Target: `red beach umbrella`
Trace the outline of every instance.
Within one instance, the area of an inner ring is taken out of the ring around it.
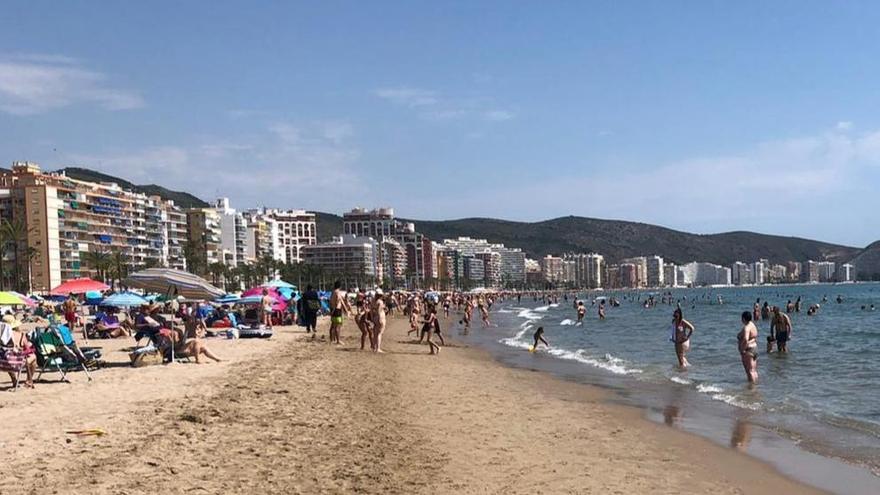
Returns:
[[[103,291],[110,288],[108,285],[88,278],[78,278],[69,280],[54,288],[51,292],[52,295],[64,295],[85,293],[89,291]]]

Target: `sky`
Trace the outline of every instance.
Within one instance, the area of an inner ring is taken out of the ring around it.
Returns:
[[[238,209],[262,206],[342,212],[354,207],[392,206],[403,218],[446,219],[476,216],[532,221],[570,215],[638,221],[699,233],[746,230],[863,246],[880,238],[880,69],[879,2],[570,1],[234,2],[4,1],[0,24],[0,167],[17,160],[35,161],[47,170],[80,165],[140,183],[156,183],[210,200],[226,195]]]

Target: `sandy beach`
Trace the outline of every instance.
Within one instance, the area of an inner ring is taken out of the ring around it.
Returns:
[[[599,389],[553,378],[546,374],[502,367],[482,351],[450,343],[437,358],[406,337],[406,322],[396,317],[389,325],[386,356],[358,351],[359,333],[352,322],[346,322],[342,347],[308,339],[300,328],[279,328],[272,340],[208,340],[208,345],[226,361],[218,364],[180,364],[131,369],[121,348],[131,341],[99,341],[111,366],[94,373],[95,380],[89,384],[82,373],[71,374],[72,383],[38,383],[36,389],[0,394],[0,446],[7,455],[2,493],[256,493],[768,493],[817,493],[745,455],[700,438],[643,419],[641,411],[606,404]],[[75,436],[66,431],[101,427],[105,436]],[[319,329],[326,336],[326,320]]]

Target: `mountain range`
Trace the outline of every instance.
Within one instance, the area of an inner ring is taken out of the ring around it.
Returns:
[[[795,237],[787,237],[747,232],[734,232],[704,235],[688,233],[645,223],[569,216],[537,222],[521,222],[484,218],[472,218],[438,221],[407,220],[415,223],[418,231],[434,240],[464,236],[486,239],[491,242],[522,248],[529,257],[536,258],[549,254],[592,252],[602,253],[611,263],[629,257],[657,254],[674,263],[684,263],[696,260],[728,265],[736,261],[754,261],[765,257],[772,262],[801,261],[807,260],[847,262],[861,251],[857,248]],[[338,235],[342,229],[342,218],[335,215],[322,213],[318,217],[318,230],[322,236]]]
[[[560,254],[568,252],[595,252],[603,254],[611,263],[628,257],[657,254],[674,263],[684,263],[696,260],[728,265],[736,261],[748,262],[765,258],[774,263],[811,260],[853,263],[860,278],[880,280],[880,240],[863,249],[802,238],[771,235],[742,231],[713,234],[694,234],[645,223],[568,216],[537,222],[522,222],[485,218],[471,218],[437,221],[407,220],[415,223],[418,231],[433,240],[468,236],[523,249],[529,257],[538,258],[548,254]],[[89,181],[114,182],[127,189],[172,200],[181,207],[206,207],[209,203],[189,193],[171,190],[155,184],[137,185],[125,180],[85,168],[69,167],[60,170],[72,178]],[[343,224],[341,216],[330,213],[316,212],[317,229],[320,241],[342,233]]]
[[[159,196],[167,200],[172,200],[178,206],[185,208],[198,208],[210,206],[208,203],[189,193],[170,190],[166,188],[155,184],[141,185],[134,184],[126,180],[89,169],[77,167],[68,167],[55,171],[64,174],[73,179],[92,182],[114,182],[124,189],[126,189],[151,196]]]

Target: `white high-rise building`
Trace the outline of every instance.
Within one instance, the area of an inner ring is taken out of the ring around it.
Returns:
[[[222,262],[232,267],[234,267],[247,261],[247,224],[243,215],[230,207],[230,203],[228,198],[221,198],[217,200],[214,208],[219,215],[220,223],[220,244],[223,255]]]
[[[654,255],[646,258],[646,270],[647,286],[652,287],[664,287],[664,261],[662,257]]]
[[[293,263],[303,261],[302,249],[306,246],[317,244],[316,219],[315,214],[300,209],[286,210],[267,208],[251,209],[244,214],[248,225],[248,252],[251,259],[267,256],[286,263]]]
[[[679,279],[678,277],[679,273],[678,266],[673,263],[664,263],[664,282],[666,287],[675,287],[679,285]]]
[[[833,262],[829,262],[818,262],[818,274],[820,282],[831,282],[835,280],[836,270],[836,264]]]
[[[731,266],[732,283],[736,285],[748,285],[752,283],[752,269],[745,263],[738,261]]]
[[[681,267],[683,278],[680,282],[686,285],[700,286],[723,285],[730,285],[731,281],[731,271],[729,268],[705,262],[691,262]]]
[[[756,285],[763,285],[765,282],[765,265],[762,261],[758,261],[753,263],[751,267],[752,277],[753,283]]]
[[[837,270],[837,282],[851,282],[855,280],[855,270],[854,266],[848,263],[840,265]]]

